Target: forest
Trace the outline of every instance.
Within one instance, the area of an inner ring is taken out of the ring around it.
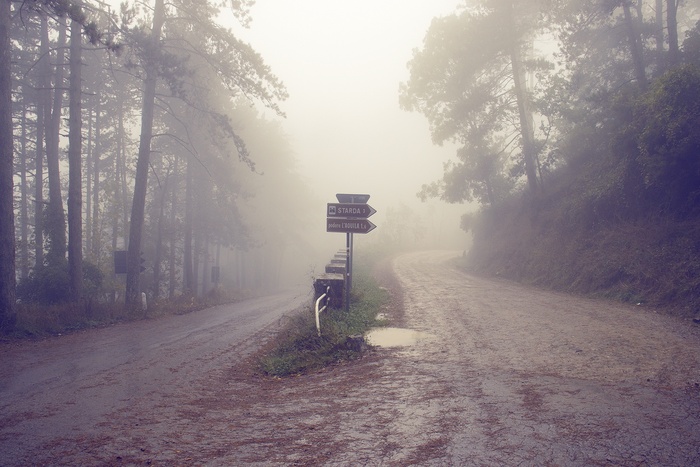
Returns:
[[[231,15],[242,28],[250,23],[253,0],[184,0],[122,3],[119,7],[98,1],[46,0],[0,0],[0,317],[1,330],[30,332],[30,320],[71,312],[84,322],[142,312],[143,295],[151,306],[202,303],[225,288],[238,291],[278,286],[289,254],[313,249],[303,231],[313,193],[295,170],[292,146],[279,124],[288,90],[258,52],[218,21],[222,14]],[[426,117],[433,144],[457,144],[455,158],[445,163],[443,178],[424,184],[417,196],[480,207],[461,218],[462,228],[473,235],[474,246],[466,259],[471,270],[562,290],[611,296],[636,303],[681,304],[685,313],[700,308],[700,55],[700,4],[681,0],[466,0],[451,15],[434,18],[424,37],[407,65],[407,80],[399,84],[398,106]]]
[[[447,164],[442,179],[424,185],[418,196],[439,198],[449,202],[477,201],[481,209],[462,216],[462,228],[473,233],[474,246],[467,256],[466,267],[473,271],[564,291],[618,299],[638,305],[654,305],[690,317],[700,314],[700,20],[700,4],[675,0],[579,0],[518,2],[488,1],[474,2],[460,12],[433,21],[422,48],[416,49],[409,65],[410,79],[401,85],[401,105],[405,110],[420,112],[427,118],[434,143],[456,142],[460,147],[454,160]]]
[[[8,333],[18,326],[17,319],[49,319],[51,315],[72,314],[76,321],[111,319],[142,308],[142,297],[147,295],[150,309],[160,303],[186,301],[189,306],[224,288],[240,291],[280,285],[284,254],[306,248],[302,233],[305,213],[295,206],[305,206],[310,193],[295,170],[292,150],[278,122],[265,117],[261,110],[282,117],[281,103],[287,98],[286,88],[250,45],[241,41],[216,19],[222,11],[232,15],[243,27],[250,21],[248,0],[224,5],[206,0],[121,4],[116,11],[107,3],[54,0],[23,2],[3,0],[0,15],[2,123],[0,177],[0,325]],[[22,330],[31,331],[31,323],[22,322]]]

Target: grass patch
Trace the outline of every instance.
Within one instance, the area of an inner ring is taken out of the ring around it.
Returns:
[[[652,212],[629,219],[623,218],[594,225],[578,226],[574,223],[564,227],[559,206],[553,202],[554,207],[535,210],[521,208],[522,204],[502,208],[497,216],[492,212],[482,213],[474,233],[474,246],[461,266],[470,272],[487,275],[495,275],[529,285],[592,297],[612,299],[633,304],[644,304],[684,318],[696,317],[700,308],[700,219],[677,219],[671,216]]]
[[[158,318],[162,316],[179,315],[222,304],[235,302],[252,297],[250,293],[239,292],[233,295],[220,290],[215,290],[204,296],[199,297],[187,296],[179,296],[171,300],[166,299],[150,302],[146,311],[126,308],[122,301],[113,302],[106,298],[102,300],[88,300],[48,305],[33,303],[18,303],[16,326],[10,334],[0,336],[0,341],[16,339],[43,337],[67,333],[84,329],[104,327],[116,323]]]
[[[280,377],[299,374],[318,369],[336,362],[355,359],[360,355],[359,351],[346,344],[348,336],[363,334],[369,329],[386,323],[376,318],[380,309],[388,300],[388,293],[378,285],[370,273],[360,266],[355,268],[349,311],[334,309],[324,311],[320,316],[321,338],[317,334],[313,305],[307,310],[293,317],[269,346],[270,350],[260,357],[258,363],[259,370],[266,375]]]

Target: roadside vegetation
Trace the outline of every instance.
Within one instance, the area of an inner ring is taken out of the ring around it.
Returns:
[[[253,295],[249,292],[228,293],[220,289],[214,289],[208,294],[201,296],[179,296],[171,300],[165,299],[149,303],[147,310],[125,307],[123,301],[98,300],[97,298],[87,298],[80,302],[66,302],[54,304],[38,302],[19,303],[17,307],[17,319],[14,331],[6,334],[0,334],[0,341],[5,340],[48,337],[86,329],[104,327],[118,323],[155,318],[168,315],[179,315],[221,304],[234,302],[249,298]]]
[[[261,113],[283,114],[280,107],[288,95],[283,84],[255,50],[218,23],[224,8],[244,25],[250,20],[250,9],[236,2],[227,8],[205,0],[194,10],[190,1],[171,4],[159,0],[147,7],[126,1],[119,13],[104,3],[48,0],[34,3],[4,2],[0,20],[0,76],[0,122],[0,334],[46,333],[140,315],[142,293],[147,293],[149,304],[163,303],[163,309],[188,309],[209,304],[215,273],[223,285],[234,290],[267,290],[276,288],[286,265],[267,259],[280,256],[280,244],[293,251],[306,248],[305,239],[315,199],[294,166],[294,150],[279,124]],[[54,324],[41,325],[42,315]],[[127,303],[128,312],[114,303]]]
[[[359,264],[356,268],[350,300],[350,310],[338,309],[330,309],[323,312],[320,317],[321,337],[317,333],[313,304],[309,309],[294,316],[268,345],[259,358],[258,363],[259,372],[269,376],[281,377],[299,374],[315,370],[337,362],[357,359],[361,354],[361,348],[348,342],[348,336],[363,335],[369,328],[387,324],[382,320],[377,318],[379,311],[388,300],[388,293],[379,286],[365,265]]]
[[[409,63],[410,78],[401,86],[400,102],[403,109],[422,113],[429,122],[434,143],[453,142],[460,146],[439,180],[422,186],[420,197],[436,197],[452,203],[479,203],[479,212],[463,216],[462,228],[473,233],[473,245],[464,263],[469,270],[563,291],[611,298],[665,309],[682,316],[700,318],[700,10],[689,2],[613,1],[522,2],[482,0],[479,5],[433,21],[422,46]],[[546,42],[554,48],[538,46]]]
[[[474,233],[474,246],[467,258],[466,267],[476,272],[495,275],[556,290],[611,298],[642,305],[651,305],[686,318],[697,318],[700,311],[700,112],[700,67],[688,65],[668,73],[653,83],[648,91],[633,99],[619,98],[614,104],[616,118],[591,134],[572,133],[567,140],[567,163],[546,177],[535,196],[523,192],[511,196],[500,203],[463,218],[463,227]]]
[[[118,323],[156,318],[162,316],[183,314],[217,305],[239,301],[253,296],[252,292],[245,290],[237,290],[234,294],[219,287],[211,289],[209,293],[198,296],[190,295],[179,295],[171,299],[164,298],[149,301],[147,310],[137,307],[125,307],[123,299],[123,288],[105,278],[97,267],[84,268],[85,296],[78,302],[60,299],[68,290],[60,285],[67,283],[67,275],[61,270],[25,281],[17,291],[21,301],[17,305],[17,317],[14,329],[11,333],[0,334],[0,340],[6,340],[47,337],[86,329],[103,327]]]

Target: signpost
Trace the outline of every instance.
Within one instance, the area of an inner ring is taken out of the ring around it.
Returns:
[[[327,217],[326,228],[327,232],[346,233],[346,249],[347,249],[345,277],[345,307],[347,312],[349,309],[349,297],[352,285],[352,272],[353,238],[353,233],[365,234],[375,229],[376,225],[366,219],[377,211],[366,203],[371,196],[367,194],[335,194],[339,203],[327,203]]]

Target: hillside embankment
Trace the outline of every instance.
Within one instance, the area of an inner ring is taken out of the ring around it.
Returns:
[[[520,205],[481,215],[479,221],[474,227],[474,243],[466,259],[465,267],[472,272],[506,278],[525,284],[582,295],[610,298],[643,306],[652,306],[663,312],[689,319],[700,318],[700,219],[680,220],[652,214],[630,221],[609,222],[601,225],[575,226],[567,228],[565,219],[554,221],[547,212],[525,206],[523,201]]]

